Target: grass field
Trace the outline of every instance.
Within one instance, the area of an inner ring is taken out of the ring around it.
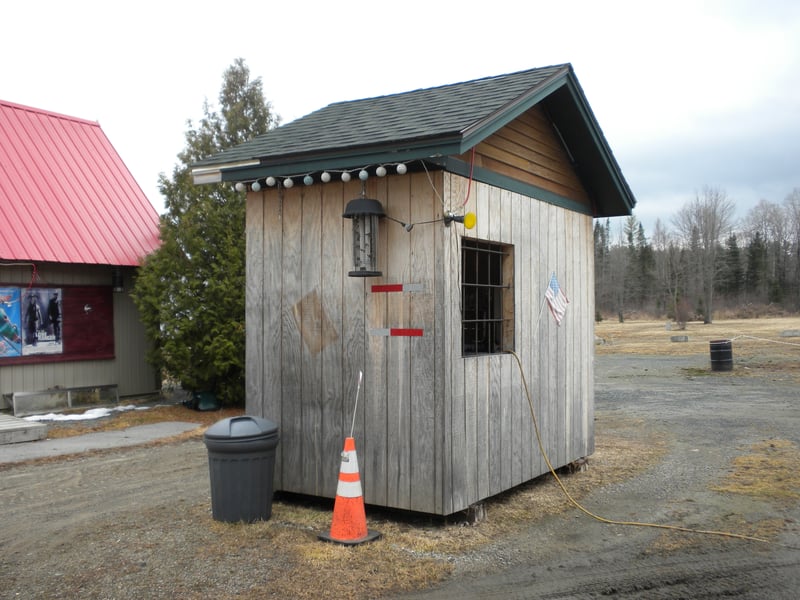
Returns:
[[[623,353],[662,356],[710,356],[710,342],[716,340],[731,340],[734,361],[738,375],[772,373],[800,382],[800,317],[782,317],[739,320],[722,320],[709,324],[690,322],[683,331],[665,322],[631,320],[623,323],[607,320],[595,324],[596,343],[594,352],[598,355]],[[672,337],[684,337],[688,341],[672,341]]]

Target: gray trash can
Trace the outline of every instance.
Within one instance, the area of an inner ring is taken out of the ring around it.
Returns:
[[[203,437],[208,453],[212,508],[212,515],[215,520],[229,522],[267,520],[271,517],[272,505],[275,451],[279,438],[277,425],[269,420],[253,416],[243,416],[223,419],[207,429]]]

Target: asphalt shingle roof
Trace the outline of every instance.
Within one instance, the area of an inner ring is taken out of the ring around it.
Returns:
[[[459,83],[366,99],[333,103],[308,115],[259,136],[238,146],[198,162],[195,166],[223,165],[251,159],[271,159],[309,153],[321,154],[345,151],[349,149],[411,143],[420,140],[457,137],[524,97],[543,83],[569,69],[569,65],[557,65]]]
[[[575,168],[592,198],[595,216],[617,216],[631,213],[635,200],[594,117],[570,64],[561,64],[452,84],[371,98],[333,103],[310,114],[194,164],[193,174],[197,183],[220,181],[252,181],[269,176],[294,176],[327,170],[350,169],[366,165],[458,156],[481,142],[537,104],[544,107],[569,151]]]

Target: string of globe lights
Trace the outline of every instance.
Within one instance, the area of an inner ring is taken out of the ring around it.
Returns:
[[[263,179],[265,186],[270,187],[278,186],[288,189],[294,187],[296,179],[301,180],[304,185],[309,186],[315,184],[315,177],[310,173],[285,176],[269,176]],[[334,176],[338,174],[339,179],[345,183],[350,182],[355,172],[360,181],[364,182],[368,180],[370,175],[368,170],[371,166],[365,166],[360,169],[344,170],[325,170],[319,176],[319,180],[323,183],[327,183],[333,180]],[[389,164],[381,164],[374,168],[375,176],[384,177],[389,173],[389,168],[393,168],[397,174],[402,175],[407,174],[408,168],[404,162]],[[257,192],[262,189],[261,179],[257,179],[250,182],[236,182],[235,187],[236,191],[241,192],[247,191],[248,183],[251,190]]]
[[[352,181],[353,173],[357,172],[357,176],[362,185],[362,198],[365,194],[365,185],[370,176],[368,169],[374,168],[374,172],[377,177],[384,177],[389,174],[390,168],[400,175],[405,175],[408,171],[408,166],[405,162],[379,164],[376,168],[370,165],[358,169],[342,170],[325,170],[319,176],[319,180],[323,183],[329,183],[334,179],[332,174],[338,174],[339,179],[345,183]],[[472,211],[459,215],[447,209],[443,199],[436,188],[424,160],[420,161],[431,187],[445,210],[444,216],[437,219],[412,223],[407,223],[385,214],[380,209],[380,215],[403,226],[406,232],[410,232],[415,225],[431,224],[441,222],[448,226],[453,222],[463,223],[467,229],[472,229],[476,223],[476,215]],[[302,178],[304,186],[312,186],[315,182],[315,178],[310,172],[301,175],[279,176],[269,176],[264,179],[264,186],[288,189],[294,187],[296,179]],[[261,191],[262,185],[259,179],[248,182],[241,181],[234,184],[237,192],[246,192],[248,184],[253,192]],[[461,205],[462,209],[467,203],[470,193],[473,175],[472,168],[470,168],[469,182],[465,198]],[[471,162],[474,163],[474,151]]]

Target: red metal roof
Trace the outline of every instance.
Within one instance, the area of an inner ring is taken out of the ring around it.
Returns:
[[[139,265],[139,259],[158,247],[159,221],[157,213],[97,123],[16,104],[0,100],[0,260],[11,260],[128,266]]]

